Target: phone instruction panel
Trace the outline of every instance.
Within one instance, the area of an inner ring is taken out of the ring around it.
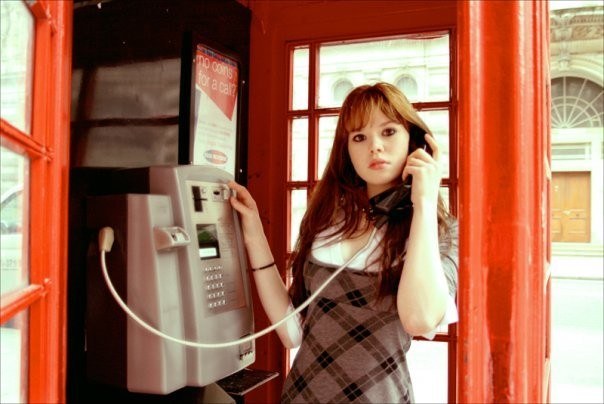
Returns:
[[[230,191],[225,185],[208,182],[188,180],[186,184],[189,195],[189,206],[190,214],[196,233],[199,262],[199,270],[202,271],[203,289],[206,295],[207,313],[216,314],[244,307],[246,303],[242,274],[239,262],[235,231],[229,198]]]

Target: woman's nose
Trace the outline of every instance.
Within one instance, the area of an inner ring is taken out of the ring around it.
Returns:
[[[383,144],[380,138],[378,137],[373,137],[370,144],[370,151],[373,153],[382,152],[383,150]]]

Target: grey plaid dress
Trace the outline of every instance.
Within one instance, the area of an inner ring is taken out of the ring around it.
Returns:
[[[281,399],[283,403],[410,403],[414,402],[413,390],[405,354],[410,348],[412,337],[402,328],[392,297],[385,298],[378,304],[376,300],[376,273],[347,269],[340,273],[309,306],[303,329],[303,339],[295,360],[285,382]],[[441,240],[439,246],[443,270],[447,280],[450,296],[455,297],[457,286],[458,252],[458,223],[453,221],[448,240]],[[337,269],[308,260],[304,269],[305,288],[310,295]]]
[[[405,354],[411,345],[411,337],[403,329],[391,297],[383,299],[378,306],[376,300],[375,274],[360,271],[343,270],[310,305],[304,325],[302,343],[284,385],[281,403],[342,403],[347,402],[402,403],[413,402],[413,392]],[[306,289],[312,294],[336,269],[308,262],[304,270]]]

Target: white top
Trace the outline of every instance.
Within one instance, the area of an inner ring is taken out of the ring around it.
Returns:
[[[315,240],[312,245],[311,254],[314,261],[327,266],[339,267],[346,263],[343,254],[343,245],[339,234],[326,239],[325,235],[330,233],[334,229],[330,228],[317,235]],[[376,233],[368,248],[347,265],[348,269],[372,272],[376,272],[380,270],[379,265],[379,260],[375,259],[381,255],[381,242],[385,233],[385,227],[381,227]],[[439,328],[458,321],[458,313],[455,301],[449,294],[448,296],[446,310],[444,315],[441,321],[434,330],[422,336],[428,339],[433,339],[438,329]],[[295,347],[301,343],[302,336],[301,318],[299,315],[286,323],[290,339]],[[287,314],[291,313],[294,309],[290,303]],[[368,267],[366,266],[373,261],[373,264]]]

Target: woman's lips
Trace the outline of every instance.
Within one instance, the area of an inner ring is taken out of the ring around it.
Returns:
[[[378,170],[383,168],[387,165],[390,164],[384,160],[380,159],[375,159],[377,160],[372,160],[369,165],[369,168],[374,170]]]

